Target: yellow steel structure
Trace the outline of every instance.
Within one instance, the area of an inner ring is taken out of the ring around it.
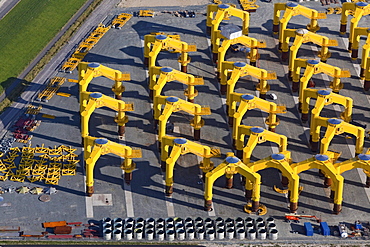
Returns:
[[[320,153],[327,153],[330,143],[335,136],[344,133],[348,133],[354,135],[356,138],[356,145],[355,150],[356,154],[362,153],[364,145],[365,131],[362,127],[359,127],[346,122],[341,119],[333,118],[326,118],[318,116],[311,121],[310,131],[311,139],[310,144],[311,142],[311,149],[314,153],[317,151],[319,140],[320,142],[320,131],[322,126],[327,128],[324,136],[321,142],[320,149]]]
[[[342,11],[340,23],[340,34],[344,35],[346,32],[348,17],[350,15],[354,16],[351,20],[349,36],[349,41],[348,50],[351,51],[355,38],[355,30],[357,27],[359,22],[362,17],[370,14],[370,5],[366,2],[355,2],[357,3],[349,2],[344,2],[342,6]]]
[[[272,154],[271,156],[253,163],[245,162],[242,163],[246,164],[253,172],[257,172],[263,170],[267,168],[276,168],[282,173],[282,177],[288,180],[288,186],[289,186],[288,190],[290,193],[290,212],[294,213],[298,210],[299,187],[299,177],[290,165],[291,163],[291,156],[290,152],[285,150],[277,154]],[[245,196],[248,202],[251,199],[252,191],[247,189]],[[246,188],[253,188],[250,181],[246,180]]]
[[[187,74],[187,66],[191,59],[188,55],[188,52],[192,52],[196,51],[196,45],[189,45],[185,42],[171,37],[164,34],[154,35],[150,34],[144,36],[144,60],[145,58],[144,64],[150,68],[156,65],[156,60],[159,52],[164,50],[173,52],[174,53],[179,53],[181,54],[178,61],[181,65],[181,71]],[[148,76],[151,77],[151,75]]]
[[[368,154],[359,154],[357,157],[350,159],[340,163],[335,163],[334,166],[338,171],[339,175],[349,170],[355,169],[358,168],[363,169],[363,170],[367,177],[365,186],[368,188],[370,187],[370,155]]]
[[[352,98],[343,96],[332,92],[330,90],[310,89],[306,88],[303,93],[303,100],[301,108],[302,108],[302,116],[301,118],[302,122],[306,122],[308,119],[309,107],[311,98],[315,98],[316,102],[314,107],[311,112],[312,113],[311,120],[311,126],[313,119],[319,116],[324,107],[328,105],[335,104],[339,104],[343,106],[345,110],[341,113],[341,117],[344,121],[349,122],[351,121],[352,114],[353,102]]]
[[[237,38],[231,39],[227,39],[221,35],[221,31],[217,30],[215,36],[216,34],[217,39],[221,39],[223,40],[221,46],[215,45],[212,46],[213,52],[215,54],[217,54],[217,72],[220,73],[221,71],[221,65],[225,60],[226,53],[229,48],[231,45],[240,43],[250,48],[250,52],[248,53],[247,54],[247,58],[251,59],[250,60],[250,65],[255,66],[256,66],[256,63],[259,58],[258,48],[266,48],[266,44],[265,41],[259,40],[246,36],[242,36]],[[216,62],[216,59],[214,59],[214,62]]]
[[[351,54],[351,58],[355,61],[358,57],[358,53],[360,38],[362,36],[366,36],[367,38],[362,51],[361,65],[360,78],[364,80],[365,74],[365,70],[367,67],[367,58],[370,57],[370,28],[357,27],[354,31],[354,36]],[[365,85],[364,87],[365,91],[369,91],[370,85]]]
[[[90,117],[95,110],[95,109],[103,107],[107,107],[117,112],[117,116],[115,117],[115,121],[119,126],[118,130],[118,134],[122,137],[125,132],[125,125],[128,121],[128,118],[125,113],[127,111],[133,111],[133,104],[128,104],[121,100],[119,100],[109,97],[98,92],[82,92],[80,100],[81,104],[81,134],[83,138],[89,135],[89,121]]]
[[[221,82],[221,94],[227,94],[227,100],[226,104],[229,105],[229,100],[230,94],[234,92],[235,86],[237,81],[242,77],[249,75],[260,80],[256,88],[260,93],[260,98],[266,99],[266,93],[270,90],[270,86],[268,85],[267,80],[277,79],[276,72],[269,72],[263,69],[258,68],[247,64],[243,62],[232,62],[224,61],[221,66],[221,72],[220,70],[221,79],[220,84]]]
[[[236,138],[236,142],[237,156],[241,159],[241,152],[243,157],[242,158],[243,162],[249,166],[250,160],[251,155],[257,144],[263,143],[267,141],[273,142],[279,145],[279,152],[283,152],[287,151],[287,137],[264,129],[260,127],[254,127],[250,126],[240,125],[238,129],[238,135]],[[245,135],[249,136],[248,141],[246,145],[244,145],[245,141]]]
[[[176,97],[170,96],[156,96],[155,101],[155,105],[153,106],[154,112],[154,116],[155,120],[159,120],[158,138],[159,146],[160,148],[162,139],[166,134],[166,125],[169,118],[173,112],[184,111],[195,116],[191,121],[190,125],[194,128],[194,140],[200,140],[200,128],[204,125],[204,121],[201,117],[201,115],[210,115],[211,113],[210,107],[203,107],[197,104],[185,101]],[[164,106],[163,112],[162,110],[162,106]]]
[[[139,12],[139,16],[142,17],[154,17],[154,11],[152,10],[140,10]]]
[[[165,178],[166,188],[165,192],[167,196],[171,196],[173,192],[173,187],[174,167],[179,157],[188,153],[192,153],[204,159],[200,162],[199,167],[203,172],[204,174],[210,171],[214,168],[214,164],[210,160],[210,158],[215,157],[220,157],[221,153],[219,148],[211,148],[188,140],[184,138],[177,138],[175,137],[165,136],[162,138],[161,157],[161,167],[163,171],[165,170],[166,174]],[[170,152],[171,146],[172,148]]]
[[[365,75],[364,88],[367,92],[370,88],[370,57],[368,57],[367,60],[365,70]]]
[[[323,73],[329,76],[333,77],[333,81],[330,83],[330,87],[335,93],[339,93],[340,89],[343,89],[343,84],[340,80],[340,78],[345,77],[350,77],[350,73],[348,70],[344,70],[334,66],[315,60],[300,59],[296,59],[294,63],[294,67],[292,73],[293,80],[292,87],[292,91],[295,92],[299,91],[299,104],[301,105],[303,102],[303,92],[307,87],[309,82],[313,75]],[[300,77],[300,71],[302,67],[305,67],[305,71],[301,79]]]
[[[250,16],[249,12],[238,9],[230,5],[224,4],[211,4],[207,6],[207,20],[206,18],[207,33],[211,35],[211,42],[212,46],[216,46],[219,47],[219,42],[217,42],[216,31],[218,31],[220,25],[223,20],[227,20],[231,16],[233,16],[241,19],[243,23],[242,26],[242,35],[248,35],[249,30],[249,26]],[[217,54],[217,49],[216,52]]]
[[[230,98],[230,104],[228,108],[229,120],[229,125],[233,127],[233,132],[232,136],[235,144],[238,136],[238,129],[241,124],[243,118],[248,110],[256,109],[260,109],[262,111],[269,113],[268,119],[266,118],[265,122],[269,127],[269,131],[275,132],[275,128],[280,122],[276,115],[278,113],[286,113],[286,106],[278,105],[272,102],[267,101],[256,97],[254,95],[248,94],[231,93]],[[239,101],[239,105],[238,110],[236,105]]]
[[[112,80],[116,83],[112,86],[112,91],[114,92],[116,100],[117,99],[121,101],[122,97],[121,93],[125,91],[125,87],[122,85],[122,81],[130,81],[130,74],[124,73],[120,71],[109,68],[98,63],[91,63],[81,62],[78,67],[79,73],[78,84],[79,82],[79,89],[80,95],[83,92],[87,91],[88,86],[92,79],[98,77],[102,76]],[[82,112],[82,104],[80,107],[80,112]]]
[[[84,143],[84,155],[86,174],[86,192],[87,196],[91,196],[94,192],[94,168],[96,163],[100,156],[111,153],[125,159],[121,165],[121,169],[125,172],[124,176],[125,182],[129,184],[132,179],[132,173],[136,166],[132,159],[135,158],[142,158],[141,149],[134,149],[130,147],[119,144],[108,140],[104,138],[99,138],[87,136],[86,135]]]
[[[335,183],[331,186],[331,190],[335,192],[333,213],[339,214],[341,210],[341,206],[343,199],[343,190],[344,178],[340,174],[333,164],[335,160],[335,154],[330,151],[324,154],[318,154],[314,156],[314,157],[298,163],[294,163],[290,166],[296,175],[304,171],[312,169],[318,169],[322,170],[326,177],[331,179]],[[329,184],[325,184],[326,188],[330,186]],[[325,182],[329,181],[326,178]]]
[[[307,25],[307,29],[312,32],[317,32],[320,28],[317,21],[319,19],[326,19],[326,13],[320,13],[316,10],[311,9],[298,4],[293,2],[286,3],[274,3],[273,31],[274,35],[279,33],[279,48],[281,47],[283,42],[284,42],[283,37],[284,30],[286,29],[288,24],[290,20],[293,16],[302,15],[310,19],[310,24]],[[283,17],[280,19],[281,11],[285,11]]]
[[[73,73],[72,72],[78,65],[83,59],[90,49],[92,49],[94,46],[104,35],[110,28],[110,26],[106,27],[103,24],[99,24],[93,32],[91,32],[88,38],[80,43],[78,47],[71,56],[62,66],[62,70],[65,72]]]
[[[256,0],[240,0],[240,4],[242,5],[243,10],[244,10],[251,13],[251,12],[255,12],[259,7],[259,6],[255,4]]]
[[[212,211],[213,183],[214,185],[215,180],[224,175],[226,176],[227,181],[230,180],[232,181],[233,175],[238,173],[245,177],[248,180],[252,183],[246,183],[246,191],[252,191],[251,195],[252,205],[251,211],[256,213],[259,208],[260,204],[260,191],[261,177],[258,173],[254,172],[245,164],[232,153],[227,153],[227,158],[219,165],[211,171],[206,173],[204,200],[205,198],[204,211]]]
[[[115,28],[121,29],[122,25],[123,26],[131,19],[132,15],[133,14],[124,13],[119,14],[112,22],[111,25],[114,29]]]
[[[298,51],[302,44],[310,42],[314,43],[322,47],[322,48],[317,55],[321,58],[321,62],[326,62],[328,58],[330,58],[331,54],[328,49],[328,46],[337,46],[338,42],[335,40],[330,40],[325,36],[321,35],[311,32],[306,29],[297,29],[299,30],[291,29],[286,29],[283,34],[282,53],[282,60],[285,61],[288,59],[289,43],[290,37],[295,37],[293,44],[290,48],[289,61],[289,77],[294,69],[294,63],[297,57]]]
[[[188,86],[188,88],[184,90],[184,94],[187,98],[188,101],[194,103],[194,98],[198,95],[198,91],[193,87],[196,85],[204,85],[204,81],[202,77],[196,77],[192,75],[179,71],[169,67],[161,67],[153,66],[149,68],[150,72],[149,74],[151,75],[149,79],[150,80],[149,84],[150,92],[152,100],[154,100],[155,96],[161,95],[162,90],[166,83],[173,81],[178,81]]]

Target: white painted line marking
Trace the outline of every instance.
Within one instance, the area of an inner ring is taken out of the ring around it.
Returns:
[[[93,208],[93,202],[92,197],[85,196],[85,200],[86,216],[88,218],[92,218],[94,217]],[[86,177],[84,174],[84,186],[86,183]],[[83,162],[82,160],[82,166],[83,164],[84,160]]]
[[[125,200],[127,217],[134,217],[134,213],[133,202],[132,196],[131,185],[126,184],[126,183],[124,180],[124,175],[125,173],[123,169],[122,171],[122,180],[124,191]],[[125,136],[124,136],[119,139],[119,143],[125,145]],[[122,163],[124,160],[122,157],[121,159]]]
[[[216,216],[216,212],[215,210],[214,203],[212,203],[212,209],[213,209],[212,211],[208,211],[208,215],[209,217],[213,217]],[[199,169],[200,175],[199,174],[200,180],[202,181],[203,189],[203,193],[205,190],[205,183],[203,183],[202,177],[203,173],[201,169]],[[200,163],[203,160],[202,157],[196,156],[197,157],[197,161],[199,165]]]
[[[92,197],[89,197],[85,195],[85,199],[86,217],[88,218],[92,218],[94,217],[93,208],[93,204]],[[84,174],[83,178],[84,188],[86,185],[86,175]],[[84,167],[84,158],[82,158],[81,161],[81,166]],[[81,151],[82,151],[82,155],[84,155],[84,148],[82,148]],[[84,172],[85,174],[85,169],[83,169],[83,174]]]
[[[124,193],[125,197],[126,207],[127,217],[134,217],[133,201],[132,198],[131,185],[126,184],[124,180],[123,181],[124,189]],[[124,176],[124,171],[122,171],[122,175]]]
[[[94,217],[93,208],[93,201],[92,197],[85,196],[86,212],[86,217],[88,218],[92,218]]]
[[[172,201],[172,197],[169,197],[165,196],[166,205],[167,213],[168,217],[174,217],[175,215],[174,210],[174,206]],[[163,192],[164,196],[165,194],[165,185],[166,187],[165,180],[165,174],[163,174],[162,184],[164,189]],[[174,126],[174,133],[176,129],[176,131],[179,131],[179,127],[178,126]],[[156,134],[155,137],[156,141],[158,141],[158,137]]]

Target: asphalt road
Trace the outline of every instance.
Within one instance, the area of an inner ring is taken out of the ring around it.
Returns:
[[[20,1],[21,0],[4,0],[0,1],[0,20],[4,18]]]

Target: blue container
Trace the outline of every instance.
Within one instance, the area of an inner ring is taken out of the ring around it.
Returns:
[[[330,234],[330,228],[328,226],[327,222],[321,222],[320,225],[321,233],[325,236],[329,236]]]
[[[304,222],[304,225],[306,236],[313,236],[313,228],[310,222]]]

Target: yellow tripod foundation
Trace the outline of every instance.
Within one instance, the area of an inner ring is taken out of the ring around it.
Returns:
[[[307,122],[308,120],[309,107],[311,98],[315,98],[316,102],[314,107],[311,112],[312,116],[311,117],[311,122],[310,126],[312,126],[312,120],[318,117],[325,106],[333,104],[339,104],[343,106],[345,110],[341,114],[341,119],[347,122],[351,122],[353,104],[353,100],[349,97],[347,97],[331,92],[331,90],[309,89],[306,88],[303,93],[303,102],[301,108],[302,115],[301,118],[302,122]]]
[[[359,168],[363,170],[366,175],[366,181],[365,185],[368,189],[370,186],[370,155],[368,154],[359,154],[358,156],[352,159],[339,163],[334,164],[334,166],[338,171],[339,175],[349,170],[355,169]]]
[[[302,44],[305,43],[311,42],[318,45],[322,47],[318,54],[321,59],[320,60],[325,63],[331,55],[328,48],[330,46],[337,46],[338,44],[336,40],[330,40],[325,36],[321,35],[311,32],[306,29],[300,29],[296,30],[292,29],[286,29],[283,34],[282,53],[282,60],[287,61],[289,54],[289,78],[291,78],[295,60],[296,60],[298,51]],[[290,48],[290,55],[289,52],[289,43],[290,37],[295,37],[293,44]]]
[[[267,82],[267,80],[277,79],[275,72],[269,72],[263,69],[258,68],[247,64],[243,62],[230,62],[224,61],[221,66],[221,94],[226,94],[226,104],[229,105],[230,98],[230,94],[234,92],[235,86],[238,80],[242,77],[249,75],[260,80],[256,88],[260,93],[260,98],[265,99],[266,97],[266,93],[270,90],[270,86]]]
[[[124,73],[120,71],[109,68],[98,63],[88,63],[82,62],[78,64],[79,76],[78,80],[79,86],[79,90],[80,94],[83,92],[87,91],[88,85],[94,78],[102,76],[114,81],[114,85],[112,86],[112,90],[114,93],[116,99],[121,100],[122,98],[122,94],[125,90],[125,88],[122,84],[122,81],[130,81],[130,74]],[[80,97],[81,99],[81,94]]]
[[[115,117],[115,121],[118,125],[118,132],[119,136],[123,136],[125,132],[125,125],[128,121],[128,118],[125,113],[127,111],[133,111],[133,104],[126,104],[124,101],[115,99],[102,94],[98,92],[83,92],[80,94],[83,98],[80,98],[82,112],[81,110],[81,134],[83,138],[89,135],[89,120],[93,112],[97,109],[103,107],[107,107],[115,111],[119,114]]]
[[[202,77],[196,77],[192,75],[184,73],[169,67],[162,67],[153,66],[149,69],[151,74],[149,87],[150,89],[150,96],[153,101],[155,96],[161,95],[162,90],[167,83],[173,81],[178,81],[188,86],[188,88],[184,90],[184,94],[189,102],[194,103],[194,98],[198,95],[198,91],[193,87],[196,85],[204,85],[204,81]]]
[[[257,172],[269,168],[274,168],[279,170],[282,174],[283,178],[287,179],[289,188],[288,189],[290,193],[290,213],[294,213],[298,210],[299,187],[299,176],[295,173],[290,165],[291,160],[289,151],[284,151],[278,154],[273,154],[269,157],[252,163],[245,163],[253,172]],[[254,191],[246,190],[246,196],[247,201],[251,200],[251,196]],[[251,183],[247,179],[246,184]],[[246,187],[251,187],[250,185]]]
[[[359,43],[361,36],[367,36],[366,42],[365,43],[363,47],[362,54],[361,65],[360,78],[363,79],[365,78],[365,69],[369,66],[367,63],[367,58],[370,57],[370,28],[357,27],[354,31],[354,36],[352,48],[351,53],[351,57],[354,61],[355,60],[359,57],[358,56]],[[364,85],[364,90],[367,91],[370,89],[370,85]]]
[[[135,168],[135,163],[131,160],[134,158],[142,158],[141,149],[133,149],[130,147],[121,145],[110,141],[104,138],[98,138],[87,136],[86,135],[84,143],[84,155],[86,174],[86,194],[90,197],[94,192],[94,167],[100,156],[111,153],[125,159],[121,165],[121,169],[125,172],[124,176],[125,182],[129,184],[132,179],[132,173]]]
[[[320,13],[317,11],[303,6],[293,2],[289,2],[287,3],[275,3],[274,6],[273,29],[273,34],[279,34],[279,48],[281,48],[283,42],[283,33],[287,26],[290,20],[293,16],[302,15],[310,19],[310,23],[307,25],[307,29],[312,32],[317,32],[320,28],[317,21],[319,19],[326,19],[326,13]],[[285,11],[283,17],[280,19],[281,11]]]
[[[362,17],[370,14],[370,5],[366,2],[355,2],[357,3],[349,2],[345,2],[342,6],[342,10],[340,24],[340,34],[343,35],[346,33],[347,24],[348,20],[348,15],[352,15],[353,17],[351,20],[349,36],[349,41],[348,50],[350,51],[352,50],[352,46],[354,42],[355,36],[355,30],[357,27],[359,22]]]
[[[317,60],[296,59],[295,64],[294,62],[293,76],[292,91],[296,93],[299,89],[299,107],[300,109],[303,102],[303,94],[304,90],[308,87],[310,81],[313,75],[321,73],[327,74],[329,76],[333,77],[333,81],[331,82],[329,87],[333,90],[334,93],[338,93],[343,88],[343,84],[340,79],[344,77],[350,77],[350,74],[348,70],[343,70],[337,67],[323,63]],[[302,78],[300,78],[300,71],[302,67],[306,67]]]
[[[364,89],[366,91],[368,91],[370,88],[370,57],[369,57],[366,59],[367,63],[366,61],[365,74]]]
[[[294,163],[290,166],[296,175],[304,171],[312,169],[320,169],[328,179],[329,177],[333,183],[330,189],[335,193],[334,200],[334,205],[333,212],[338,215],[342,209],[343,193],[343,189],[344,179],[339,173],[333,164],[333,159],[330,152],[324,154],[318,154],[314,156],[314,157],[298,163]],[[323,184],[327,187],[331,185],[328,184]],[[326,178],[325,182],[329,181]],[[328,156],[330,154],[331,158]]]
[[[321,142],[320,149],[320,153],[327,153],[330,143],[335,136],[344,133],[348,133],[354,135],[356,138],[356,145],[355,150],[356,154],[361,154],[363,150],[364,143],[365,131],[363,128],[350,124],[346,122],[341,119],[334,118],[330,118],[330,119],[317,116],[311,123],[310,130],[311,138],[310,142],[312,151],[317,153],[318,146],[320,139],[320,131],[322,126],[327,128],[324,136]]]
[[[278,105],[272,102],[267,101],[256,97],[254,95],[248,94],[230,93],[230,101],[228,107],[229,125],[233,127],[233,136],[234,142],[238,134],[238,127],[240,126],[243,119],[248,110],[256,109],[260,109],[262,111],[269,113],[268,119],[266,118],[265,122],[269,127],[269,131],[275,132],[276,127],[280,122],[276,115],[278,113],[286,113],[286,106]],[[237,108],[237,103],[240,105]]]
[[[280,135],[270,131],[264,129],[260,127],[256,127],[240,125],[238,129],[238,133],[236,141],[237,157],[241,158],[242,156],[243,163],[248,164],[250,163],[250,158],[255,147],[259,144],[269,141],[275,143],[279,146],[279,152],[283,152],[287,151],[287,137],[283,135]],[[246,145],[244,145],[246,136],[249,136],[248,141]]]
[[[207,29],[207,33],[211,35],[211,43],[212,47],[217,47],[216,52],[220,45],[220,39],[217,39],[216,34],[222,21],[227,19],[231,16],[233,16],[241,19],[243,23],[242,26],[242,35],[248,35],[249,27],[250,16],[249,12],[241,10],[226,4],[211,4],[207,6],[207,17],[206,21]]]
[[[188,57],[188,52],[196,51],[196,45],[189,45],[185,42],[168,36],[163,34],[155,35],[144,35],[144,64],[150,68],[156,65],[156,60],[159,52],[164,50],[169,51],[173,53],[180,53],[180,57],[179,57],[178,61],[181,65],[181,71],[187,74],[187,66],[191,60],[189,56]],[[153,76],[150,73],[149,77]]]
[[[203,158],[202,162],[200,162],[199,167],[204,174],[210,171],[214,168],[213,162],[210,161],[210,158],[217,157],[221,155],[220,149],[216,148],[211,148],[188,140],[184,138],[178,138],[167,136],[162,137],[161,158],[161,165],[162,171],[166,172],[165,180],[166,186],[166,191],[165,189],[166,196],[171,196],[173,193],[173,187],[174,167],[179,157],[186,154],[191,153]]]
[[[238,173],[245,177],[252,183],[246,183],[246,190],[252,191],[251,199],[252,201],[251,212],[257,212],[260,206],[260,191],[261,177],[258,173],[251,171],[253,170],[243,163],[236,157],[231,153],[227,153],[228,157],[219,165],[211,171],[206,173],[204,200],[205,198],[204,211],[212,211],[213,184],[218,178],[224,175],[226,176],[227,181],[232,181],[233,176]]]
[[[194,116],[194,117],[190,124],[194,129],[194,140],[200,140],[200,130],[203,125],[204,127],[204,119],[201,118],[201,115],[211,115],[210,107],[203,107],[197,104],[191,103],[173,96],[155,96],[154,113],[154,118],[159,121],[158,138],[158,147],[161,148],[161,143],[162,139],[166,134],[166,125],[169,118],[173,112],[184,111]],[[162,112],[162,105],[165,106]]]
[[[241,36],[237,38],[232,39],[228,39],[221,34],[221,31],[217,30],[215,36],[216,34],[217,39],[221,39],[223,40],[221,46],[217,46],[217,45],[212,46],[213,58],[213,62],[218,64],[217,65],[217,70],[218,74],[220,73],[221,69],[221,65],[225,60],[226,53],[230,46],[234,44],[241,44],[249,48],[250,48],[250,52],[247,53],[247,58],[250,59],[250,65],[255,66],[260,56],[258,52],[258,48],[266,48],[266,43],[263,41],[257,40],[257,39],[246,36]],[[220,44],[220,41],[216,42]]]

